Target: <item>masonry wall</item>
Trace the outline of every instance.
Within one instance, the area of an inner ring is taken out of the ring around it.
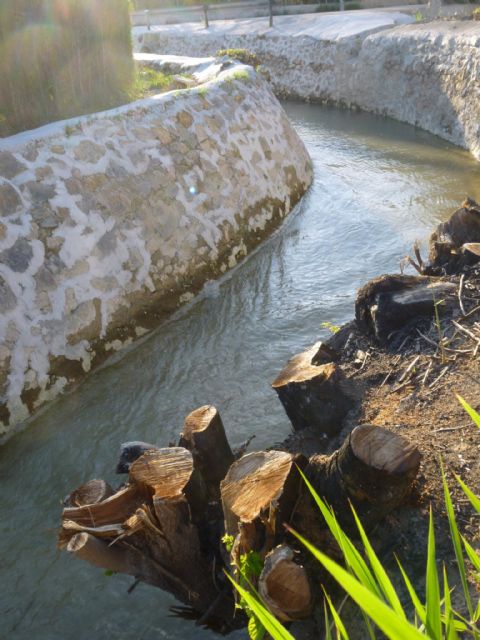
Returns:
[[[227,271],[263,239],[296,204],[313,179],[310,157],[266,83],[245,67],[237,65],[218,73],[214,79],[198,88],[173,92],[101,114],[51,125],[0,141],[0,437],[5,439],[17,425],[115,351],[152,328],[200,289],[205,281]]]
[[[418,126],[468,150],[480,160],[480,21],[444,21],[396,26],[402,20],[410,21],[406,16],[363,11],[332,15],[305,16],[277,18],[277,28],[269,29],[259,22],[235,27],[231,23],[215,26],[207,31],[193,25],[189,28],[159,27],[149,32],[138,29],[133,31],[136,50],[182,55],[195,51],[195,55],[213,55],[221,48],[247,48],[259,56],[274,91],[280,97],[289,97],[356,107]]]

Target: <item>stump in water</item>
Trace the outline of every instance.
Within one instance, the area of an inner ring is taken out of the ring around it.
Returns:
[[[184,448],[174,447],[147,451],[130,466],[128,485],[102,502],[64,509],[62,517],[62,529],[59,537],[60,545],[76,555],[96,565],[130,574],[141,580],[170,591],[183,602],[202,612],[206,611],[219,594],[214,582],[214,550],[203,548],[198,526],[205,512],[206,500],[205,485],[201,476],[194,468],[192,454]]]
[[[282,403],[295,431],[300,430],[309,426],[324,432],[329,435],[336,435],[341,429],[342,420],[351,406],[351,401],[346,392],[347,383],[339,366],[332,363],[317,364],[330,356],[336,359],[336,353],[326,345],[319,342],[306,351],[295,356],[290,360],[272,384]]]
[[[186,417],[183,429],[179,442],[179,446],[184,447],[192,452],[195,468],[199,470],[206,483],[210,499],[218,500],[220,495],[220,484],[234,460],[234,456],[227,439],[222,421],[218,412],[214,406],[206,405],[195,410]]]
[[[417,448],[405,439],[384,428],[365,424],[355,428],[347,438],[341,447],[329,457],[321,456],[311,456],[305,472],[315,489],[333,508],[342,525],[352,530],[353,520],[349,502],[352,503],[365,527],[370,527],[377,523],[388,513],[400,505],[409,491],[418,472],[421,456]]]
[[[97,566],[131,575],[140,580],[166,590],[201,614],[202,622],[213,618],[233,624],[233,598],[222,569],[239,565],[242,554],[255,550],[266,561],[257,586],[273,612],[282,620],[299,619],[309,614],[313,596],[306,572],[294,559],[293,552],[286,545],[283,523],[290,523],[303,535],[317,543],[320,530],[325,541],[325,526],[300,477],[299,468],[305,471],[318,491],[334,508],[342,524],[352,524],[348,500],[353,502],[366,526],[376,522],[400,503],[411,485],[418,469],[419,453],[407,441],[382,428],[365,425],[356,428],[338,451],[329,457],[313,456],[310,460],[281,451],[253,452],[233,462],[221,483],[219,501],[207,502],[215,492],[206,486],[215,487],[220,461],[211,467],[213,472],[207,483],[194,463],[205,464],[198,454],[203,448],[204,439],[196,446],[197,432],[212,446],[212,433],[217,433],[224,450],[228,452],[218,415],[213,407],[205,407],[188,416],[191,420],[182,437],[192,443],[193,453],[182,447],[150,449],[130,464],[128,483],[114,494],[101,500],[99,480],[88,483],[70,494],[76,505],[64,508],[59,542],[68,552]],[[222,521],[228,534],[235,537],[229,558],[221,557]],[[85,505],[86,495],[94,502]],[[197,423],[206,428],[196,430]]]
[[[259,523],[265,527],[265,539],[270,549],[283,533],[282,523],[289,521],[300,492],[301,478],[297,468],[305,467],[306,459],[302,456],[296,456],[282,451],[261,451],[247,454],[233,464],[221,485],[221,496],[227,534],[236,536],[239,532],[239,525],[255,525]]]
[[[452,283],[421,276],[391,275],[384,275],[370,281],[358,291],[355,306],[355,313],[357,324],[360,330],[375,337],[381,344],[388,341],[390,334],[404,327],[418,318],[428,316],[433,318],[436,302],[439,313],[457,303],[456,293],[457,289],[456,285]]]
[[[274,548],[265,558],[264,566],[258,582],[258,592],[271,612],[282,621],[289,621],[306,617],[311,612],[312,602],[312,595],[309,580],[304,567],[294,562],[294,553],[288,545],[283,544]]]

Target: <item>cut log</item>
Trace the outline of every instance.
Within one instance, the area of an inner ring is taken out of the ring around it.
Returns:
[[[355,530],[349,502],[352,503],[365,527],[370,527],[380,521],[384,516],[402,503],[409,492],[418,472],[421,456],[417,448],[406,439],[384,428],[365,424],[355,428],[340,448],[329,457],[321,456],[311,456],[305,472],[315,489],[334,509],[341,524],[350,530]]]
[[[140,441],[130,441],[132,442],[123,443],[120,448],[119,456],[116,468],[116,473],[121,474],[128,473],[131,465],[134,462],[147,451],[160,448],[154,445]]]
[[[64,507],[78,507],[89,504],[95,504],[103,501],[115,493],[114,489],[103,479],[93,479],[79,487],[73,491],[64,499]]]
[[[341,430],[342,420],[350,408],[352,403],[347,393],[348,384],[339,366],[333,363],[321,364],[314,364],[324,358],[327,351],[327,346],[319,342],[306,351],[293,357],[277,377],[272,384],[280,399],[295,431],[309,427],[330,435],[336,434]]]
[[[182,447],[170,447],[147,451],[131,465],[129,473],[130,482],[135,485],[151,498],[173,498],[185,495],[195,517],[201,517],[207,504],[207,490],[200,472],[194,469],[192,454],[186,449]]]
[[[179,447],[184,447],[192,453],[195,469],[199,470],[206,483],[210,500],[218,500],[220,496],[220,484],[234,460],[234,456],[227,439],[222,421],[216,408],[211,405],[205,405],[195,410],[186,417],[183,429],[179,442]]]
[[[236,536],[239,531],[239,525],[253,523],[260,519],[266,526],[266,537],[271,539],[270,548],[283,534],[282,524],[289,521],[299,494],[301,479],[298,469],[305,467],[306,459],[301,456],[295,456],[285,452],[275,451],[263,452],[248,453],[233,464],[221,485],[221,496],[227,534]]]
[[[74,534],[70,540],[66,548],[68,552],[73,554],[77,557],[88,562],[93,565],[113,572],[131,574],[132,568],[129,562],[125,549],[117,546],[112,546],[95,536],[85,532]]]
[[[432,278],[421,276],[391,275],[384,275],[370,281],[358,291],[355,306],[355,312],[357,324],[360,330],[372,336],[380,343],[387,343],[391,334],[403,328],[422,317],[433,317],[436,302],[440,314],[457,304],[457,288],[455,284]]]
[[[480,242],[480,206],[472,199],[468,198],[457,211],[455,211],[447,221],[439,224],[429,239],[429,259],[424,271],[430,275],[437,275],[459,273],[464,266],[478,262],[479,258],[478,253],[467,251],[466,253],[462,251],[462,247],[467,244]]]
[[[308,577],[304,567],[294,562],[294,553],[288,545],[283,544],[274,548],[265,558],[264,566],[258,582],[258,592],[271,612],[282,621],[290,621],[306,617],[311,613],[312,603],[312,595]]]

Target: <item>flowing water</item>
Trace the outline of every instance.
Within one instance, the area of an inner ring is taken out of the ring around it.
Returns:
[[[163,326],[94,374],[74,392],[60,399],[0,450],[0,638],[33,640],[72,639],[78,640],[203,639],[214,635],[168,613],[174,598],[156,589],[140,584],[130,596],[126,592],[133,579],[123,576],[106,577],[102,572],[55,550],[55,531],[59,521],[61,497],[78,484],[95,476],[117,481],[113,473],[119,443],[136,438],[165,445],[179,433],[184,415],[198,406],[209,402],[218,406],[231,442],[235,446],[256,432],[256,449],[281,440],[289,433],[289,423],[269,384],[288,358],[328,333],[321,323],[340,324],[352,317],[355,290],[369,278],[397,268],[415,239],[425,239],[434,225],[447,217],[467,194],[480,199],[480,166],[465,153],[428,134],[380,117],[300,104],[286,104],[287,111],[308,148],[315,166],[315,181],[310,191],[277,233],[221,281],[207,285],[202,295]],[[239,631],[231,638],[244,637]]]

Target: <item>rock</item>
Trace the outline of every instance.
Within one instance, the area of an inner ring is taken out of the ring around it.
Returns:
[[[479,260],[479,256],[471,251],[463,249],[465,244],[480,243],[480,206],[473,200],[468,198],[456,212],[444,223],[440,223],[430,237],[429,242],[429,260],[423,272],[428,275],[435,275],[457,273],[466,265],[475,263]]]
[[[123,443],[120,448],[119,456],[116,468],[116,473],[121,474],[128,473],[132,463],[143,455],[146,451],[158,449],[156,445],[149,444],[142,441],[130,441],[132,442]]]
[[[24,238],[19,238],[12,247],[0,253],[0,262],[5,263],[13,272],[22,273],[27,270],[33,255],[33,251],[30,243]]]
[[[26,167],[19,162],[17,160],[12,153],[5,151],[0,151],[0,176],[10,179],[14,178],[18,174],[26,170]]]
[[[40,204],[47,203],[49,199],[53,198],[56,192],[55,185],[51,184],[46,184],[42,182],[35,182],[33,181],[26,184],[26,188],[27,187],[33,202]]]
[[[183,110],[179,112],[178,113],[176,117],[178,122],[185,127],[188,128],[193,124],[193,119],[192,115],[188,112],[184,110]]]
[[[75,148],[74,153],[75,157],[77,160],[89,163],[96,163],[104,156],[106,152],[105,148],[95,143],[88,140],[84,140]]]
[[[18,210],[22,203],[20,197],[15,189],[9,184],[5,183],[0,185],[0,216],[7,216],[13,214]]]
[[[320,352],[326,353],[325,346],[321,343],[317,343],[307,351],[293,357],[287,364],[272,384],[282,403],[295,431],[310,427],[333,436],[340,431],[343,418],[351,407],[351,401],[345,391],[346,384],[343,373],[339,366],[331,362],[324,364],[315,364]]]
[[[16,298],[13,292],[8,284],[2,276],[0,276],[0,309],[4,312],[9,311],[15,308],[16,304]]]
[[[373,336],[378,342],[383,343],[387,342],[391,334],[419,318],[434,315],[435,302],[444,301],[436,307],[442,312],[456,302],[456,292],[457,288],[455,284],[437,279],[420,276],[392,275],[384,275],[370,281],[358,291],[355,306],[355,314],[358,327],[363,333]]]

